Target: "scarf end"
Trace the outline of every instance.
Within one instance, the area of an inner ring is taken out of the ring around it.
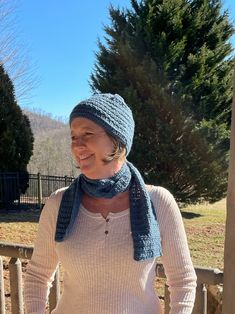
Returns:
[[[163,255],[162,253],[162,249],[158,247],[157,249],[153,250],[154,249],[150,250],[141,252],[140,251],[138,252],[134,252],[134,260],[137,261],[143,261],[155,258],[158,258],[162,256]]]

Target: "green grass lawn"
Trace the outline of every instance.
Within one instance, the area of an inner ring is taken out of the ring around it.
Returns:
[[[223,257],[224,237],[226,206],[225,199],[213,204],[204,204],[188,206],[181,209],[182,214],[188,238],[189,245],[194,265],[208,267],[223,269]],[[37,230],[39,213],[32,211],[23,211],[18,213],[4,214],[0,214],[0,241],[27,244],[33,244]]]
[[[181,210],[183,217],[189,244],[191,255],[194,265],[216,268],[223,270],[223,255],[224,243],[225,229],[226,207],[226,200],[225,199],[213,204],[206,204],[194,205],[186,207]]]

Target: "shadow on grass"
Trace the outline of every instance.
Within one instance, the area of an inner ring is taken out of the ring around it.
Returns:
[[[0,223],[23,222],[33,222],[37,223],[39,220],[40,215],[41,211],[40,209],[33,207],[35,208],[29,208],[28,206],[24,206],[23,204],[19,206],[12,207],[6,210],[7,209],[0,209]]]
[[[187,219],[191,219],[201,217],[202,215],[197,213],[191,212],[187,212],[181,211],[181,214],[183,218]]]
[[[22,206],[13,208],[12,208],[8,210],[1,209],[0,212],[0,223],[3,222],[36,222],[36,224],[39,220],[40,215],[41,211],[38,209],[33,208],[29,208]],[[191,212],[181,211],[181,214],[183,218],[188,219],[192,219],[197,218],[202,216],[203,215],[197,213]]]
[[[26,213],[20,212],[22,213],[12,213],[4,214],[0,213],[0,223],[4,223],[19,222],[33,222],[37,223],[39,220],[39,214]]]

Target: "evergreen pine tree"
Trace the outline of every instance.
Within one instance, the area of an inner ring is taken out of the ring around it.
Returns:
[[[21,109],[17,104],[15,98],[13,85],[8,75],[4,70],[3,66],[0,65],[0,171],[25,171],[33,150],[33,135],[31,129],[29,120],[27,116],[23,114]]]
[[[131,11],[111,8],[110,13],[112,25],[105,29],[107,34],[106,41],[107,45],[100,44],[95,69],[91,77],[93,90],[116,93],[121,94],[132,108],[134,113],[136,124],[136,134],[130,159],[139,167],[147,182],[164,186],[170,189],[179,201],[186,202],[191,202],[203,199],[214,201],[219,199],[225,195],[227,172],[227,158],[231,101],[231,80],[232,66],[231,55],[232,49],[228,40],[232,34],[233,29],[229,21],[227,13],[220,13],[220,1],[151,0],[138,2],[133,0]]]

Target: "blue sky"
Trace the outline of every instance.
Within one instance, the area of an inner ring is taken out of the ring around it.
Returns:
[[[88,81],[95,62],[95,52],[97,49],[97,39],[104,37],[103,26],[109,23],[108,8],[110,4],[115,6],[126,7],[130,7],[130,0],[99,0],[95,1],[61,0],[20,0],[17,4],[16,12],[15,12],[20,42],[23,47],[31,65],[31,70],[37,82],[37,86],[28,94],[28,99],[20,101],[20,105],[30,108],[38,108],[54,116],[67,118],[72,108],[81,100],[89,96],[91,94]],[[235,20],[235,0],[224,0],[224,7],[230,11],[231,20]],[[235,39],[233,43],[235,48]]]

